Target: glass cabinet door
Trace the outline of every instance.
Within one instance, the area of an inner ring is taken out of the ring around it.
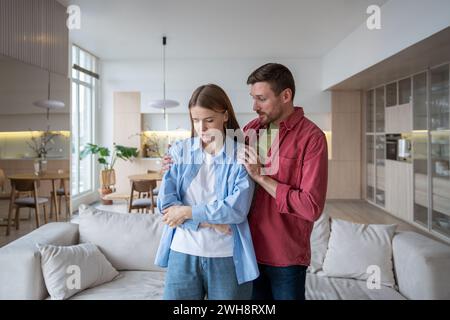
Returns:
[[[413,131],[412,138],[413,161],[414,181],[414,212],[413,217],[414,221],[427,228],[428,228],[429,189],[428,184],[429,184],[428,167],[428,131],[424,130],[422,131],[416,130],[418,131]]]
[[[427,119],[428,121],[427,112],[427,74],[428,73],[424,72],[413,77],[413,130],[428,130]]]
[[[374,101],[374,91],[372,90],[367,92],[367,97],[366,120],[366,131],[367,133],[371,133],[375,132],[374,127],[375,129],[374,116],[375,112],[374,107],[375,106]]]
[[[407,78],[400,81],[399,82],[399,100],[398,104],[401,105],[406,104],[411,102],[411,78]]]
[[[385,147],[386,139],[384,134],[380,135],[376,135],[376,143],[375,147],[376,157],[376,188],[375,203],[379,205],[384,207],[385,203]]]
[[[396,82],[386,85],[386,107],[390,107],[395,106],[398,104],[397,101],[397,82]]]
[[[450,143],[450,124],[449,87],[449,64],[436,68],[430,70],[430,106],[431,128],[431,161],[432,183],[432,205],[431,228],[436,231],[450,237],[450,153],[449,149]]]
[[[444,131],[435,131],[431,133],[431,142],[432,186],[432,222],[431,227],[436,231],[442,233],[447,236],[450,236],[450,155],[450,130]]]
[[[375,106],[376,110],[375,120],[376,122],[376,132],[379,133],[384,133],[385,131],[385,87],[383,86],[384,87],[380,87],[375,90],[376,96],[375,100],[376,104]]]
[[[366,199],[370,201],[374,202],[375,196],[375,172],[374,155],[375,157],[374,148],[374,135],[370,134],[371,135],[366,135],[366,175],[367,179],[366,190]]]
[[[449,95],[449,65],[445,65],[434,69],[431,69],[430,74],[430,108],[431,126],[431,130],[435,130],[437,131],[450,129],[450,125],[449,122],[450,118]]]

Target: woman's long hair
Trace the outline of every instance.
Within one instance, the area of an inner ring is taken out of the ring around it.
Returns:
[[[191,98],[189,102],[189,109],[195,106],[198,106],[222,113],[228,112],[228,120],[225,125],[223,129],[232,129],[236,130],[241,129],[235,115],[231,102],[224,90],[218,86],[214,84],[208,84],[201,86],[194,91]],[[191,137],[195,136],[194,124],[193,123],[192,115],[190,113],[191,127]]]

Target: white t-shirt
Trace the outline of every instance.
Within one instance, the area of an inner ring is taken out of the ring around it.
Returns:
[[[173,238],[171,245],[171,249],[175,251],[191,255],[203,257],[229,257],[233,256],[233,240],[232,236],[221,233],[211,228],[200,228],[196,231],[178,227]],[[190,206],[198,204],[207,204],[216,200],[215,189],[215,175],[213,161],[214,157],[210,154],[204,151],[204,160],[200,168],[198,173],[188,188],[185,197],[185,204]]]

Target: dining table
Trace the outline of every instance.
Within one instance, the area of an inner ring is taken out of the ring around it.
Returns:
[[[19,180],[47,181],[51,181],[52,186],[53,200],[54,205],[56,210],[55,220],[58,221],[59,212],[59,208],[57,199],[56,180],[69,180],[71,175],[67,172],[47,172],[42,174],[28,173],[20,173],[16,174],[8,175],[8,179]],[[68,193],[65,187],[65,184],[63,184],[64,192],[67,199]]]
[[[163,176],[161,173],[157,172],[150,172],[152,173],[139,174],[131,175],[127,177],[132,181],[144,181],[148,180],[161,181]]]

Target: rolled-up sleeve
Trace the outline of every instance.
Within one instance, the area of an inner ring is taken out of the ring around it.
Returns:
[[[328,175],[328,156],[326,139],[324,135],[317,135],[312,138],[306,149],[301,169],[302,180],[301,178],[300,188],[282,183],[278,183],[276,191],[276,203],[278,210],[281,214],[288,214],[297,216],[311,222],[316,221],[320,216],[324,208],[326,196]],[[289,168],[282,168],[286,170]]]

